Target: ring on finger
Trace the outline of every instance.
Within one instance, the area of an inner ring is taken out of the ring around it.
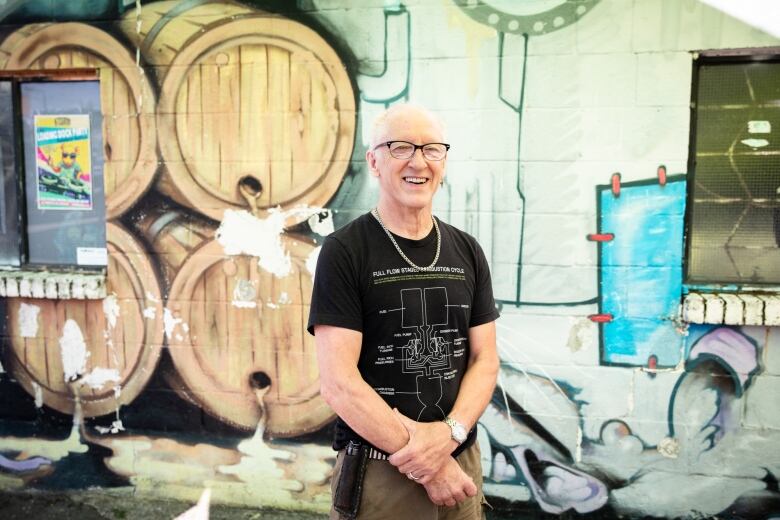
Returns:
[[[407,472],[409,473],[406,473],[407,478],[408,478],[415,481],[419,480],[422,477],[418,477],[414,476],[412,472]]]

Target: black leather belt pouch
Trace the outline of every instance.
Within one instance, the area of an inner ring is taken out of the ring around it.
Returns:
[[[334,509],[345,518],[354,519],[357,515],[363,488],[363,481],[368,460],[368,446],[350,441],[345,450],[334,499]]]

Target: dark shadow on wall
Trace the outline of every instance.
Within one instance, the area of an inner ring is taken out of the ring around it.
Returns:
[[[134,2],[127,4],[122,0],[8,0],[0,8],[0,20],[4,23],[21,23],[80,20],[85,21],[113,20],[117,18],[128,9],[134,7]]]

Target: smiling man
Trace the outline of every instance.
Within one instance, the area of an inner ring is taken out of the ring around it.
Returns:
[[[308,328],[316,337],[322,395],[338,415],[333,448],[339,451],[332,481],[333,502],[330,518],[389,519],[482,519],[481,459],[476,441],[476,423],[493,393],[498,367],[495,333],[496,312],[487,261],[476,239],[432,216],[432,199],[444,178],[448,149],[441,122],[425,108],[404,104],[391,107],[376,119],[366,159],[371,173],[379,182],[379,197],[376,207],[326,238],[317,263]]]

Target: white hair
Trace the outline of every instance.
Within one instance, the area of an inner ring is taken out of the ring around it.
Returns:
[[[391,106],[377,115],[373,122],[369,145],[369,149],[373,149],[378,144],[382,138],[385,130],[388,119],[399,112],[412,109],[420,112],[426,115],[439,129],[443,139],[445,134],[445,126],[442,120],[436,113],[421,105],[412,103],[400,103]]]

